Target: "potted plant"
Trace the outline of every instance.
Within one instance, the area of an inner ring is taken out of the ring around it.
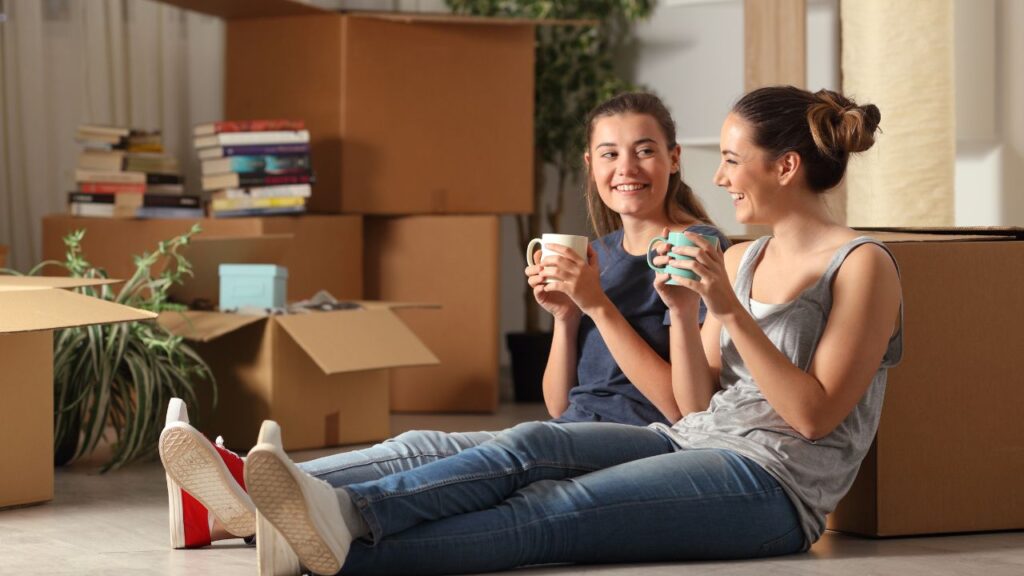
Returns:
[[[561,232],[561,218],[569,191],[578,188],[586,127],[583,120],[588,112],[600,102],[620,92],[636,88],[616,74],[614,58],[629,41],[631,23],[650,15],[654,0],[566,0],[559,2],[548,0],[445,0],[453,12],[466,15],[579,21],[574,23],[537,26],[535,77],[535,112],[534,213],[516,217],[518,246],[525,248],[530,238],[538,238],[543,231]],[[551,333],[542,330],[540,312],[530,289],[527,285],[523,293],[525,312],[524,332],[507,334],[517,401],[542,401],[541,381],[551,342]],[[555,180],[553,187],[546,186],[545,168],[554,168]]]
[[[55,460],[59,466],[94,451],[110,427],[113,431],[113,454],[101,471],[107,471],[154,453],[162,427],[167,403],[171,397],[179,397],[196,406],[196,386],[203,381],[210,384],[216,403],[216,390],[210,368],[180,337],[170,334],[155,321],[70,328],[56,331],[54,346],[54,422]],[[197,223],[189,232],[159,244],[154,252],[135,257],[136,271],[119,289],[109,285],[77,288],[82,293],[124,305],[156,312],[182,310],[183,306],[167,302],[167,289],[191,274],[191,267],[179,251],[200,229]],[[91,265],[82,254],[81,243],[86,231],[78,230],[63,238],[67,249],[65,262],[43,261],[27,273],[34,276],[50,266],[60,267],[70,276],[84,278],[107,278],[106,271]],[[152,273],[159,265],[164,267],[155,278]],[[0,273],[19,274],[10,269]]]

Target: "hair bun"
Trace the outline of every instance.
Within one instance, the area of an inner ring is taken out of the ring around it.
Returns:
[[[873,103],[861,106],[842,95],[828,90],[821,90],[814,94],[816,101],[808,107],[807,118],[813,140],[821,153],[826,156],[836,158],[869,149],[874,143],[874,134],[878,127],[881,118],[879,109]]]

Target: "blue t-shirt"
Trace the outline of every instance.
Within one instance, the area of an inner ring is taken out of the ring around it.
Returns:
[[[584,315],[580,323],[578,336],[577,385],[569,391],[569,408],[555,421],[568,422],[605,421],[628,424],[645,425],[656,422],[667,423],[663,415],[625,376],[612,356],[592,319]],[[655,272],[647,266],[646,255],[634,256],[624,251],[622,244],[624,231],[619,229],[591,243],[599,258],[601,287],[632,327],[655,352],[665,360],[669,360],[669,337],[667,308],[653,287]],[[687,229],[698,233],[717,236],[723,251],[729,246],[728,238],[714,226],[694,225]],[[702,322],[706,310],[701,302],[700,318]]]

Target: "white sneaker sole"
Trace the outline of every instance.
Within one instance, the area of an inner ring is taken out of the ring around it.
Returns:
[[[298,558],[288,543],[273,526],[266,519],[263,515],[257,512],[256,531],[257,563],[259,576],[300,576],[302,573]]]
[[[176,422],[166,426],[160,437],[159,450],[168,477],[204,505],[215,518],[233,535],[244,537],[254,534],[256,528],[255,509],[250,498],[233,478],[216,450],[205,437],[185,422]]]
[[[253,448],[246,460],[246,481],[251,497],[258,507],[259,513],[277,529],[297,555],[302,565],[318,574],[335,574],[340,570],[349,549],[351,537],[341,517],[337,497],[328,484],[318,485],[319,480],[303,477],[303,473],[293,465],[279,449],[272,444],[262,443]]]

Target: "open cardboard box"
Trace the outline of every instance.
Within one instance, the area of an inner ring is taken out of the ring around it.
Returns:
[[[890,371],[881,420],[875,443],[865,460],[851,490],[828,520],[828,528],[873,536],[897,536],[917,534],[1024,529],[1024,410],[1024,338],[1020,329],[1024,313],[1024,228],[931,229],[873,229],[864,232],[887,242],[901,268],[904,303],[904,355],[902,363]]]
[[[286,0],[161,0],[165,3],[226,19],[224,114],[229,119],[296,117],[304,119],[311,136],[311,156],[317,179],[308,206],[314,212],[377,214],[453,214],[524,213],[533,212],[535,26],[547,21],[410,13],[333,12],[312,5]]]
[[[46,501],[53,498],[53,413],[53,330],[70,327],[151,319],[157,317],[153,313],[128,307],[63,289],[116,283],[116,280],[65,278],[0,276],[0,366],[4,367],[0,375],[0,440],[0,508]]]
[[[438,359],[393,312],[396,308],[430,306],[381,302],[358,302],[358,309],[263,317],[213,312],[163,313],[159,322],[174,333],[193,341],[197,351],[210,365],[218,384],[219,401],[215,413],[203,415],[201,427],[211,434],[223,435],[228,446],[243,451],[254,444],[263,419],[273,419],[282,426],[284,447],[288,450],[314,448],[379,440],[389,438],[389,390],[390,368],[438,364]]]

